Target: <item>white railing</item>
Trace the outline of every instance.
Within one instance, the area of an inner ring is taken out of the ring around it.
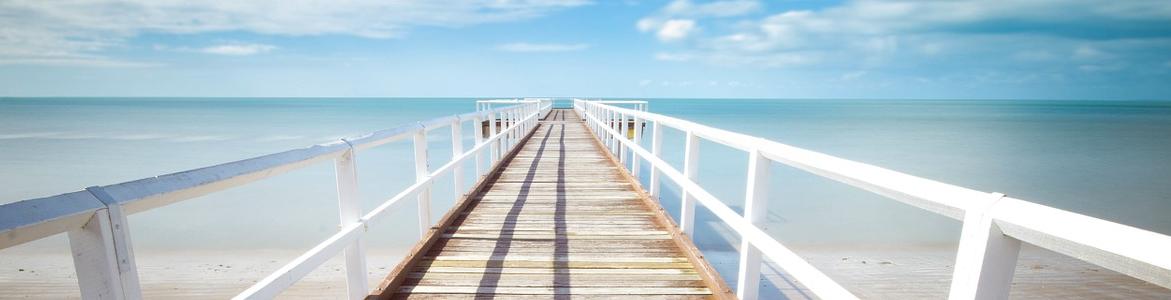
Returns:
[[[344,251],[348,299],[363,299],[369,294],[363,240],[368,224],[380,218],[405,199],[415,197],[418,202],[419,230],[422,237],[430,228],[430,189],[436,177],[454,173],[453,191],[458,199],[470,187],[462,181],[462,165],[474,159],[476,177],[482,176],[537,126],[537,120],[551,109],[551,103],[527,102],[511,106],[440,118],[372,133],[364,136],[187,171],[112,185],[91,187],[81,191],[49,197],[21,201],[0,206],[0,250],[67,231],[82,297],[86,299],[142,299],[126,215],[137,213],[260,180],[330,159],[335,161],[340,221],[339,231],[239,294],[235,299],[268,299],[276,296],[332,257]],[[363,213],[360,203],[355,158],[357,151],[411,138],[414,144],[416,183],[383,202],[371,211]],[[451,127],[453,158],[438,168],[431,171],[427,151],[426,132],[445,127]],[[473,122],[475,146],[464,152],[462,122]],[[501,124],[499,131],[495,122],[490,122],[490,136],[483,137],[481,121],[499,120]]]
[[[538,103],[540,107],[544,108],[540,117],[543,119],[551,110],[553,102],[553,98],[515,98],[511,99],[498,99],[476,100],[476,111],[483,111],[492,110],[495,105],[515,105],[529,103]]]
[[[631,172],[637,177],[638,159],[646,160],[652,168],[647,189],[652,196],[660,197],[660,180],[664,176],[683,188],[680,230],[689,235],[693,233],[695,202],[701,203],[742,237],[737,294],[742,299],[757,299],[762,253],[817,296],[826,299],[851,299],[855,296],[763,231],[768,198],[769,165],[776,162],[831,179],[963,222],[949,299],[1007,299],[1022,241],[1076,258],[1167,288],[1171,288],[1171,237],[1157,233],[1024,201],[996,193],[987,193],[938,182],[745,135],[658,114],[622,108],[594,101],[574,99],[574,106],[595,134],[624,165],[635,159]],[[744,216],[739,215],[696,183],[700,138],[747,152],[749,157]],[[661,158],[663,127],[685,132],[683,172],[676,170]],[[625,139],[626,127],[632,121],[637,129],[645,122],[651,125],[651,151],[642,147],[638,129],[634,139]]]

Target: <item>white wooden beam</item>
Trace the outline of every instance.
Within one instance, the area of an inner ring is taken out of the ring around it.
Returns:
[[[762,156],[759,151],[751,151],[749,155],[745,198],[744,215],[749,222],[762,230],[766,229],[766,220],[768,205],[768,192],[770,172],[770,161]],[[747,238],[742,237],[740,248],[740,269],[738,275],[737,298],[745,300],[757,299],[759,295],[760,270],[762,263],[760,250],[753,245]]]
[[[1004,196],[1003,194],[991,194],[992,204],[987,207],[970,209],[964,218],[949,295],[950,300],[978,299],[1008,299],[1017,260],[1021,246],[1021,241],[1004,234],[994,221],[989,213]]]
[[[476,115],[473,119],[474,126],[473,127],[475,144],[477,147],[484,143],[484,136],[483,119],[480,115]],[[475,157],[474,161],[475,161],[476,178],[478,179],[480,176],[484,175],[486,169],[483,163],[483,152],[479,150],[476,150]]]
[[[685,141],[684,168],[683,174],[690,180],[694,182],[697,178],[698,174],[699,152],[699,139],[693,132],[687,131]],[[689,236],[693,236],[695,220],[695,199],[693,195],[689,195],[693,192],[688,188],[683,188],[681,203],[680,229]]]
[[[462,129],[462,122],[457,118],[451,122],[452,154],[452,159],[453,161],[459,157],[464,152],[463,148]],[[463,184],[464,180],[463,168],[463,164],[461,163],[454,166],[452,175],[453,179],[453,187],[454,199],[459,199],[464,192]]]
[[[351,149],[335,159],[335,168],[339,210],[339,228],[362,223],[361,217],[363,213],[361,205],[361,198],[359,193],[355,151]],[[348,295],[347,299],[363,299],[369,292],[367,278],[366,261],[364,245],[364,240],[360,235],[344,249],[346,279]]]
[[[651,142],[651,154],[656,158],[660,158],[662,153],[662,129],[663,125],[656,121],[652,123]],[[650,167],[649,190],[649,194],[657,199],[661,197],[660,193],[661,185],[660,181],[661,179],[661,173],[655,165],[651,164]]]
[[[425,128],[420,125],[420,129],[415,133],[413,138],[416,179],[419,182],[427,180],[429,173],[426,132]],[[418,222],[420,237],[424,236],[430,228],[432,223],[430,222],[431,212],[430,207],[431,201],[430,190],[431,192],[430,184],[421,191],[417,197],[418,201]]]
[[[94,186],[86,189],[97,199],[106,205],[106,209],[100,209],[81,229],[71,230],[69,236],[80,287],[84,299],[141,299],[142,295],[126,215],[120,204],[114,201],[112,197],[100,187]]]

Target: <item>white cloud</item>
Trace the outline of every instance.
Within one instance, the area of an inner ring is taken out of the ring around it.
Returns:
[[[1095,60],[1106,59],[1111,57],[1111,55],[1092,46],[1086,45],[1081,45],[1076,48],[1073,52],[1072,57],[1078,60]]]
[[[856,79],[860,78],[864,76],[869,72],[866,71],[854,71],[843,74],[840,79],[844,81],[847,81]]]
[[[508,52],[563,52],[578,51],[587,49],[590,45],[581,43],[573,44],[562,44],[540,43],[527,43],[522,42],[518,43],[511,43],[499,45],[495,49]]]
[[[505,1],[357,0],[340,2],[323,0],[290,1],[272,0],[242,1],[172,1],[138,0],[108,1],[79,0],[75,1],[0,1],[0,53],[0,60],[34,63],[63,64],[88,60],[113,60],[100,55],[107,49],[125,46],[126,41],[144,33],[163,34],[190,34],[224,32],[248,32],[257,34],[294,36],[317,35],[343,35],[370,38],[389,38],[403,35],[408,29],[418,26],[457,27],[476,24],[506,22],[536,18],[557,10],[590,4],[590,0],[513,0]]]
[[[675,41],[685,39],[697,28],[694,20],[682,19],[671,19],[662,23],[656,34],[659,39],[663,41]]]
[[[1162,0],[1137,0],[1118,2],[1083,0],[1042,1],[974,0],[933,1],[855,0],[817,10],[796,10],[777,12],[761,18],[751,17],[747,9],[737,17],[714,18],[720,14],[698,12],[701,5],[687,1],[674,1],[640,21],[636,26],[643,32],[661,32],[668,19],[703,15],[710,18],[693,17],[705,26],[703,31],[693,30],[685,35],[690,42],[674,52],[688,54],[684,60],[677,56],[656,54],[658,60],[691,61],[721,65],[748,65],[762,67],[828,66],[844,72],[877,68],[916,68],[915,64],[920,64],[916,70],[938,70],[932,64],[944,63],[971,68],[996,68],[997,64],[1006,68],[1026,69],[1011,65],[1010,61],[1053,64],[1065,69],[1100,70],[1118,68],[1097,66],[1124,58],[1152,60],[1147,65],[1159,65],[1167,58],[1154,54],[1171,51],[1171,31],[1156,28],[1171,28],[1171,7]],[[665,39],[659,34],[659,40],[668,42],[679,39]],[[1052,53],[1069,53],[1069,56],[1057,56]]]
[[[269,52],[277,48],[276,46],[261,44],[224,44],[220,45],[212,46],[199,49],[199,52],[210,54],[237,56],[245,56]]]
[[[694,55],[685,53],[656,53],[653,57],[657,60],[664,61],[689,61],[695,58]]]
[[[643,18],[636,23],[636,27],[639,31],[644,32],[654,31],[663,23],[659,20],[652,18]]]
[[[1024,51],[1019,51],[1013,54],[1012,57],[1017,60],[1026,61],[1047,61],[1052,60],[1058,57],[1051,52],[1044,50],[1022,50]]]
[[[697,5],[687,0],[676,0],[664,7],[663,13],[673,16],[681,16],[702,17],[706,16],[717,17],[728,17],[744,15],[759,11],[762,7],[758,1],[746,0],[716,1]]]
[[[700,4],[695,4],[688,0],[676,0],[661,9],[654,15],[640,19],[635,25],[640,32],[654,32],[657,38],[662,41],[676,41],[684,39],[698,30],[697,19],[712,18],[722,18],[740,16],[756,12],[761,9],[760,1],[748,0],[717,1]]]

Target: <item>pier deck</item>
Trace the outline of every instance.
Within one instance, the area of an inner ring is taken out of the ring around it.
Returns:
[[[389,275],[372,297],[382,299],[454,299],[498,296],[506,298],[587,298],[702,299],[735,297],[722,280],[654,200],[641,191],[630,176],[607,154],[574,111],[557,109],[553,111],[501,166],[479,183],[469,196],[462,199]]]

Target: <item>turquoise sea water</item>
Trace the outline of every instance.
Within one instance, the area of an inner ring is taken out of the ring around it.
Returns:
[[[804,100],[652,99],[652,111],[969,188],[1006,193],[1014,197],[1171,235],[1171,102],[1061,101]],[[474,109],[473,99],[288,99],[14,98],[0,99],[0,204],[244,159]],[[336,231],[336,199],[332,163],[323,163],[253,184],[130,216],[135,247],[155,249],[213,249],[307,248]],[[950,244],[958,238],[959,222],[774,163],[768,231],[785,243],[861,245],[876,244]],[[360,187],[367,210],[410,184],[414,176],[409,142],[400,142],[358,154]],[[742,204],[746,154],[706,141],[701,146],[700,183],[737,210]],[[371,246],[396,248],[408,247],[416,240],[415,206],[409,202],[371,229]],[[701,208],[697,238],[704,248],[728,248],[736,238]],[[432,166],[451,157],[449,130],[430,132]],[[667,160],[681,167],[683,134],[668,130],[664,142]],[[434,214],[438,218],[453,202],[448,179],[436,188]],[[662,204],[677,215],[679,193],[669,183]]]

